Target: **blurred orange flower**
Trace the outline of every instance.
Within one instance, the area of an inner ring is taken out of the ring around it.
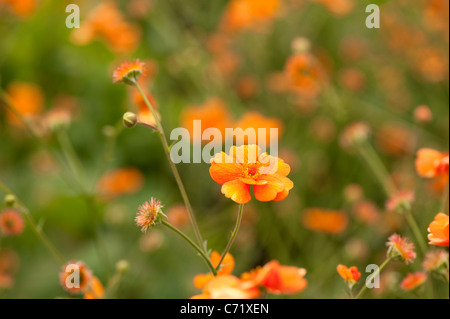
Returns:
[[[144,181],[144,177],[142,172],[135,168],[129,167],[127,168],[118,169],[110,171],[103,176],[97,184],[97,188],[100,195],[104,198],[108,200],[112,199],[120,195],[127,194],[131,194],[137,192],[143,185]]]
[[[438,250],[432,250],[428,251],[426,255],[422,264],[422,266],[427,272],[436,271],[438,271],[444,264],[444,269],[447,268],[446,264],[448,264],[449,257],[449,253],[444,250],[440,249]]]
[[[101,299],[103,298],[105,294],[105,290],[102,284],[99,279],[95,276],[93,276],[91,280],[88,288],[86,292],[85,291],[84,299]]]
[[[360,279],[361,275],[361,274],[356,266],[347,267],[347,266],[340,264],[337,267],[337,271],[339,274],[345,281],[349,286],[351,288]]]
[[[221,26],[224,31],[233,32],[253,27],[257,27],[262,23],[272,20],[277,14],[280,7],[280,0],[231,0],[227,7],[224,15],[222,18]]]
[[[428,229],[429,235],[428,233],[429,244],[439,246],[449,246],[449,216],[443,213],[438,213],[435,217],[433,222],[430,223]]]
[[[328,210],[320,208],[311,208],[306,210],[301,214],[301,219],[305,227],[309,229],[314,231],[327,233],[334,234],[339,234],[346,230],[348,223],[348,216],[342,211],[338,211]]]
[[[77,294],[86,292],[89,288],[91,281],[93,277],[92,272],[82,261],[70,261],[64,265],[61,272],[59,276],[61,285],[64,289],[72,294]],[[79,276],[75,276],[73,272],[78,271]]]
[[[251,199],[250,188],[252,185],[255,197],[258,201],[278,201],[282,200],[288,196],[289,192],[294,186],[292,181],[287,176],[290,171],[290,166],[281,159],[273,157],[265,153],[261,154],[261,148],[256,145],[247,145],[239,147],[231,146],[229,155],[223,152],[216,154],[211,161],[210,174],[213,180],[222,185],[222,193],[227,197],[240,204],[248,203]]]
[[[19,265],[19,258],[17,254],[13,250],[5,248],[1,248],[0,251],[0,289],[11,288],[14,284],[14,275],[18,269]]]
[[[100,37],[106,40],[106,41],[113,51],[120,53],[128,53],[134,50],[140,41],[141,35],[140,29],[135,25],[127,22],[114,0],[107,0],[102,2],[90,12],[87,18],[82,23],[80,28],[77,28],[72,32],[71,37],[72,42],[78,45],[85,45],[93,41],[95,38]]]
[[[0,4],[5,3],[9,5],[12,10],[15,14],[24,18],[28,17],[33,13],[35,12],[37,5],[37,1],[35,0],[0,0]]]
[[[221,276],[213,277],[205,286],[203,290],[202,294],[198,295],[192,297],[192,299],[250,299],[257,298],[260,294],[260,290],[256,287],[249,287],[237,277],[230,275],[225,275]]]
[[[417,140],[417,136],[415,132],[397,123],[388,123],[382,125],[376,132],[376,141],[377,145],[381,151],[389,155],[395,156],[399,156],[408,155],[413,153],[416,146]]]
[[[181,229],[187,227],[190,223],[190,219],[189,214],[184,204],[178,204],[169,208],[166,214],[168,219],[168,222],[172,225],[176,227]]]
[[[261,144],[259,138],[264,138],[264,136],[260,137],[258,129],[266,129],[264,141],[268,147],[271,141],[277,142],[279,140],[275,140],[276,137],[269,134],[271,128],[278,129],[278,134],[277,139],[281,138],[283,131],[284,127],[282,122],[276,118],[272,118],[266,117],[260,113],[256,111],[249,111],[243,115],[239,121],[234,125],[237,128],[242,128],[245,135],[245,130],[249,128],[254,129],[256,133],[256,141],[249,141],[247,136],[247,139],[243,141],[243,144],[248,144],[257,143]],[[239,135],[236,137],[239,142]],[[244,138],[245,136],[241,137]]]
[[[0,227],[1,233],[5,236],[9,236],[18,235],[22,233],[25,226],[24,220],[22,216],[19,212],[14,209],[6,208],[0,214]]]
[[[291,89],[295,92],[303,96],[312,98],[317,96],[321,90],[326,78],[323,70],[319,62],[311,54],[305,53],[297,54],[291,56],[286,63],[285,70],[286,75],[290,83]]]
[[[362,223],[368,224],[369,225],[373,224],[378,220],[380,213],[378,208],[372,201],[366,200],[362,200],[358,202],[353,206],[353,211],[356,218]]]
[[[200,120],[201,124],[202,132],[199,133],[203,135],[204,130],[211,128],[215,128],[219,129],[223,137],[225,134],[225,128],[231,127],[231,117],[226,106],[222,100],[218,98],[211,98],[203,104],[199,106],[192,106],[185,109],[182,114],[181,119],[181,125],[189,131],[191,138],[195,137],[194,136],[194,120]],[[206,143],[209,141],[208,140],[202,141]]]
[[[336,15],[346,15],[348,14],[354,9],[355,5],[355,1],[353,0],[314,0],[314,1],[322,4],[327,7],[327,9],[331,12]]]
[[[306,274],[306,270],[300,267],[280,265],[279,261],[273,260],[268,263],[261,268],[256,269],[253,273],[245,274],[241,278],[249,283],[252,282],[257,285],[265,288],[270,294],[296,294],[306,289],[308,283],[306,279],[304,278]]]
[[[417,157],[415,163],[416,169],[420,177],[431,178],[442,176],[449,176],[449,153],[442,153],[436,150],[428,148],[421,148],[417,153]]]
[[[407,291],[412,290],[418,287],[423,284],[426,280],[427,278],[427,274],[423,272],[417,272],[415,273],[409,273],[402,281],[400,285],[402,289]]]
[[[11,82],[6,89],[6,92],[10,98],[11,106],[26,120],[30,120],[32,119],[41,113],[44,105],[44,96],[40,88],[36,85],[32,83],[22,82]],[[7,112],[7,119],[11,124],[20,126],[22,123],[18,117],[12,112]]]
[[[218,276],[230,275],[234,269],[235,263],[234,257],[229,253],[227,253],[224,258],[221,264],[222,265],[220,269],[217,273],[217,277]],[[214,277],[214,275],[210,273],[206,274],[200,274],[194,277],[194,286],[199,289],[203,289]],[[213,251],[210,257],[211,262],[213,267],[217,267],[221,259],[221,255],[217,252]]]

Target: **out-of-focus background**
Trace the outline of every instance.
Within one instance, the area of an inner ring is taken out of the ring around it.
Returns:
[[[447,152],[449,139],[448,40],[448,0],[368,1],[344,0],[212,0],[194,1],[172,0],[85,1],[27,0],[0,0],[0,92],[28,120],[35,136],[31,136],[24,124],[0,102],[0,181],[20,198],[39,227],[67,260],[83,260],[105,286],[112,277],[117,260],[128,260],[129,268],[115,288],[113,298],[187,298],[200,292],[191,283],[195,275],[208,272],[203,262],[189,246],[166,228],[157,227],[144,234],[133,222],[138,206],[152,197],[159,198],[172,222],[193,237],[179,191],[157,136],[146,127],[123,128],[121,115],[129,110],[145,117],[142,101],[130,87],[112,83],[112,73],[123,61],[139,59],[147,64],[142,83],[158,110],[167,133],[197,117],[212,127],[276,127],[280,129],[279,156],[292,166],[289,177],[296,185],[285,201],[264,203],[253,200],[246,206],[243,224],[231,252],[236,260],[236,276],[273,259],[307,269],[308,288],[293,298],[347,298],[345,284],[336,271],[337,264],[356,265],[364,275],[366,264],[380,264],[385,258],[387,238],[395,232],[414,238],[402,215],[386,211],[386,197],[368,166],[343,143],[342,133],[352,122],[365,122],[370,129],[370,143],[399,188],[416,192],[413,213],[425,239],[427,227],[440,208],[445,181],[418,177],[414,165],[417,149],[427,147]],[[27,224],[19,236],[0,236],[0,260],[10,268],[0,283],[0,298],[44,298],[69,297],[58,282],[61,267]],[[222,252],[235,221],[238,205],[223,196],[209,174],[209,163],[178,165],[203,235],[211,249]],[[391,263],[384,273],[381,288],[367,293],[370,298],[412,298],[422,296],[421,291],[403,291],[398,285],[407,273],[421,270],[421,260],[411,264]],[[379,30],[366,28],[366,6],[372,2],[380,6],[381,22]],[[81,29],[66,28],[66,5],[73,3],[80,6]],[[433,278],[436,296],[447,297],[449,287]],[[309,215],[316,211],[337,213],[332,222]],[[63,151],[79,159],[69,162]]]

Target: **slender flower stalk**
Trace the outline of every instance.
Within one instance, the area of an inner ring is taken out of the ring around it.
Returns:
[[[390,198],[399,192],[398,191],[397,188],[393,182],[391,177],[383,163],[371,145],[366,141],[360,145],[357,149],[360,155],[366,162],[369,166],[385,192],[388,198]],[[406,220],[410,227],[417,241],[423,256],[426,252],[427,248],[425,240],[417,224],[417,223],[412,214],[411,209],[405,209],[401,211],[405,216]]]
[[[28,223],[33,231],[50,252],[57,261],[62,265],[65,263],[65,260],[55,247],[43,232],[36,224],[28,210],[24,205],[24,204],[17,200],[15,204],[16,208],[18,208],[23,214]],[[15,195],[3,184],[0,180],[0,189],[7,195]]]
[[[162,219],[161,223],[176,233],[189,243],[199,254],[203,259],[206,263],[210,270],[213,275],[215,276],[217,275],[217,271],[212,264],[210,259],[204,251],[203,249],[202,249],[196,244],[185,234],[177,228],[166,221]]]
[[[376,276],[378,276],[385,267],[392,259],[394,257],[388,257],[381,266],[377,269],[371,274],[367,277],[366,282],[363,286],[359,292],[356,296],[355,299],[360,299],[364,293],[367,288],[367,283],[372,281]]]
[[[224,251],[221,256],[221,258],[216,268],[216,271],[220,270],[221,266],[222,263],[225,257],[230,250],[232,245],[233,245],[234,241],[239,230],[242,219],[243,213],[244,204],[240,204],[237,218],[235,226],[231,234],[231,236]]]
[[[151,112],[155,119],[157,131],[160,137],[162,145],[169,163],[174,176],[180,191],[182,197],[186,207],[198,242],[204,253],[206,253],[206,249],[204,246],[202,237],[190,202],[183,183],[180,176],[175,164],[173,162],[170,155],[170,149],[164,133],[164,131],[158,116],[155,111],[152,105],[136,80],[132,80],[133,84],[136,87],[143,98],[145,103]]]

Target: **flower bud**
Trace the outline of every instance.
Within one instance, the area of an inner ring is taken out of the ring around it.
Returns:
[[[121,260],[116,263],[116,267],[117,271],[122,272],[120,273],[125,273],[129,268],[129,262],[126,260]]]
[[[137,115],[134,113],[130,112],[126,112],[123,116],[123,123],[125,127],[130,128],[131,128],[137,125],[138,121]]]
[[[17,197],[15,195],[11,194],[7,194],[4,199],[5,206],[8,207],[13,207],[18,201]]]

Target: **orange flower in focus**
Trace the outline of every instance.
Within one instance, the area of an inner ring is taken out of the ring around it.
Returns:
[[[70,261],[63,266],[60,275],[60,283],[64,289],[72,294],[78,294],[84,292],[86,292],[89,288],[93,277],[92,272],[82,261]],[[78,277],[73,273],[78,272],[79,276]]]
[[[233,32],[258,26],[262,23],[272,20],[276,15],[280,7],[280,0],[231,0],[229,3],[221,22],[221,27],[226,31]]]
[[[33,13],[35,12],[36,8],[37,5],[36,0],[1,0],[0,4],[3,2],[9,5],[12,10],[15,14],[24,18],[28,17]]]
[[[318,95],[325,80],[325,75],[319,62],[311,55],[307,53],[297,54],[290,57],[287,62],[285,68],[285,72],[293,91],[303,96],[311,98],[315,97]]]
[[[348,216],[342,211],[335,211],[318,208],[311,208],[304,211],[301,216],[302,221],[305,227],[313,231],[328,233],[333,234],[339,234],[343,232],[347,228],[348,222]]]
[[[261,142],[264,141],[268,147],[271,141],[277,142],[281,136],[283,132],[284,127],[282,122],[276,118],[272,118],[266,117],[260,113],[255,111],[246,112],[242,117],[235,125],[236,128],[241,128],[244,130],[242,138],[238,134],[235,140],[240,141],[239,138],[243,139],[242,144],[251,144],[255,143],[262,144]],[[255,135],[256,140],[252,141],[247,137],[245,135],[245,130],[249,128],[255,130],[256,136]],[[277,129],[279,135],[275,136],[270,135],[270,129]],[[265,129],[265,133],[263,136],[259,136],[259,129]],[[262,141],[258,140],[262,137]]]
[[[227,253],[222,261],[220,270],[217,272],[217,276],[230,275],[234,269],[235,263],[234,257],[229,253]],[[206,274],[201,274],[197,275],[194,279],[194,286],[199,289],[203,289],[214,277],[214,275],[210,273]],[[221,256],[217,251],[213,251],[210,258],[212,265],[216,268],[220,262]]]
[[[21,82],[11,82],[6,89],[6,91],[10,99],[10,102],[12,106],[25,120],[29,120],[36,116],[40,114],[43,108],[44,102],[44,97],[42,92],[40,88],[36,85],[31,83]],[[19,126],[23,124],[21,121],[13,112],[7,111],[7,119],[11,124]]]
[[[263,287],[271,294],[296,294],[306,289],[308,282],[304,277],[306,274],[306,270],[300,267],[280,265],[279,261],[273,260],[261,268],[256,270],[253,281],[247,278],[247,281]],[[244,278],[246,277],[244,273]]]
[[[101,299],[103,298],[105,294],[105,290],[102,284],[98,278],[94,276],[93,276],[91,280],[88,288],[84,296],[84,299]]]
[[[413,243],[409,241],[409,239],[405,237],[401,237],[401,236],[397,234],[393,234],[393,235],[389,237],[388,241],[385,245],[389,247],[387,253],[389,257],[398,258],[403,261],[407,264],[411,262],[416,258],[416,254],[414,251],[415,247]]]
[[[131,168],[126,168],[118,169],[111,171],[104,175],[100,180],[97,186],[100,195],[105,198],[110,200],[120,195],[127,194],[131,194],[137,192],[143,186],[144,180],[144,176],[138,169],[130,167]]]
[[[205,130],[209,128],[217,128],[221,133],[224,137],[225,128],[231,127],[231,118],[227,109],[223,101],[217,98],[213,98],[206,101],[203,105],[190,107],[184,110],[181,117],[181,125],[189,131],[191,138],[194,138],[194,120],[201,120],[201,127],[202,131],[199,133],[201,138]],[[205,140],[201,142],[207,142],[210,140]]]
[[[423,272],[418,272],[416,273],[409,273],[402,281],[400,285],[403,290],[408,291],[412,290],[418,287],[423,284],[426,280],[427,278],[427,274]]]
[[[0,215],[0,227],[1,233],[5,236],[9,236],[18,235],[22,233],[25,226],[24,220],[22,216],[19,212],[14,209],[7,208],[2,211]]]
[[[358,268],[354,266],[350,267],[350,268],[344,265],[340,264],[337,267],[337,271],[339,274],[345,281],[349,286],[350,290],[356,282],[360,280],[361,274],[358,270]]]
[[[128,83],[127,81],[133,80],[138,81],[139,77],[144,71],[145,64],[139,61],[141,60],[137,59],[136,60],[131,62],[127,61],[126,61],[114,71],[113,76],[113,83],[123,82]]]
[[[203,290],[202,294],[192,297],[192,299],[251,299],[259,297],[260,293],[259,289],[255,287],[249,287],[237,277],[230,275],[224,275],[222,276],[213,277],[206,285]]]
[[[419,175],[420,176],[426,178],[433,178],[441,176],[449,176],[449,153],[442,153],[433,149],[427,148],[421,148],[417,153],[417,158],[415,162],[416,169]]]
[[[216,154],[211,161],[210,174],[213,180],[222,185],[222,193],[227,197],[239,204],[243,204],[247,203],[251,200],[250,187],[253,186],[254,195],[257,200],[265,202],[270,201],[279,201],[285,199],[293,187],[293,182],[287,176],[290,171],[290,166],[281,159],[273,157],[265,153],[261,154],[261,148],[256,145],[247,145],[238,147],[234,146],[230,148],[230,155],[223,152]]]
[[[449,216],[443,213],[438,213],[435,217],[433,222],[431,222],[427,230],[429,231],[428,237],[430,245],[443,246],[449,246]]]

